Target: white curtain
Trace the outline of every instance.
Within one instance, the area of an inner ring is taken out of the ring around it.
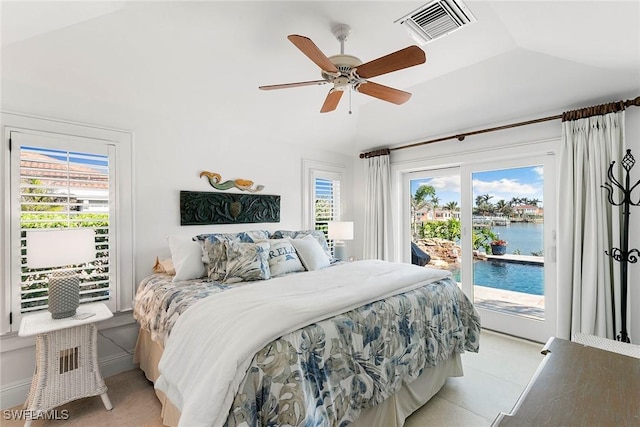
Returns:
[[[391,260],[393,244],[392,237],[391,180],[389,154],[366,158],[365,172],[366,176],[365,194],[364,255],[364,259],[372,259]]]
[[[616,178],[620,179],[620,162],[624,154],[624,111],[563,122],[559,180],[558,269],[559,306],[558,321],[559,337],[569,338],[576,333],[583,333],[610,338],[614,338],[612,307],[612,285],[616,299],[618,299],[620,282],[619,264],[606,254],[614,247],[620,247],[620,228],[621,208],[609,204],[606,190],[600,186],[608,182],[607,173],[611,161],[616,161],[614,168]],[[620,327],[618,318],[616,329]],[[619,316],[618,308],[615,317]]]

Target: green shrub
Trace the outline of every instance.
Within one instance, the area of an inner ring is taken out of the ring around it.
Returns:
[[[423,224],[421,231],[421,237],[426,238],[439,238],[451,241],[459,241],[461,237],[461,227],[460,220],[452,218],[447,221],[430,221]]]

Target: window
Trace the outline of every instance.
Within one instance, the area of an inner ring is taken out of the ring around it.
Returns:
[[[0,276],[5,303],[0,308],[1,320],[1,333],[14,332],[18,329],[22,314],[47,309],[49,273],[57,268],[29,269],[26,264],[29,251],[26,236],[27,230],[61,228],[92,228],[95,232],[96,261],[85,264],[64,267],[77,273],[80,278],[80,302],[104,301],[113,312],[130,310],[135,289],[133,249],[132,168],[131,133],[3,113],[3,147],[9,148],[0,153],[5,181],[2,194],[4,226],[2,230],[3,243],[2,250],[5,268]]]
[[[113,163],[113,150],[108,144],[93,147],[93,153],[64,150],[45,147],[33,147],[23,144],[34,138],[13,131],[12,136],[12,168],[15,172],[12,188],[19,197],[19,220],[13,228],[13,238],[20,241],[20,313],[47,308],[48,297],[47,278],[59,266],[43,269],[31,269],[26,266],[29,249],[26,244],[26,231],[35,229],[90,228],[95,231],[96,260],[88,264],[66,267],[80,277],[80,302],[109,300],[111,292],[110,284],[114,282],[110,266],[111,253],[110,246],[117,247],[111,225],[109,197],[111,183],[115,182]]]
[[[344,216],[345,207],[344,204],[344,191],[340,190],[344,188],[344,183],[346,172],[343,167],[306,160],[304,160],[305,193],[304,195],[305,205],[303,223],[305,228],[322,230],[327,238],[328,229],[327,225],[329,221],[340,221]],[[333,249],[333,242],[326,238],[331,249]]]
[[[341,218],[340,182],[340,180],[336,179],[320,178],[316,177],[314,181],[314,229],[323,231],[331,249],[334,243],[328,239],[328,221],[339,221]]]

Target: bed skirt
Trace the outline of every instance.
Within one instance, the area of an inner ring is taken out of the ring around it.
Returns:
[[[363,410],[360,416],[352,425],[356,427],[402,427],[406,418],[423,405],[440,390],[447,378],[463,376],[463,372],[460,354],[456,353],[448,359],[442,362],[436,367],[428,368],[414,381],[405,385],[396,393],[379,405]],[[148,379],[153,382],[159,377],[158,364],[163,351],[162,346],[151,339],[150,332],[140,328],[134,356],[134,363],[138,363]],[[180,416],[180,412],[162,392],[156,389],[155,392],[162,405],[161,417],[164,425],[172,427],[177,427]]]

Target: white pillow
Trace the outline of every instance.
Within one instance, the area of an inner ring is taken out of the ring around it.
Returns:
[[[291,239],[290,241],[296,250],[300,259],[307,270],[312,271],[321,269],[327,267],[331,261],[317,240],[312,235],[308,235],[303,238],[297,239]]]
[[[206,275],[206,270],[202,258],[202,251],[200,243],[189,238],[181,236],[169,236],[168,239],[171,256],[176,273],[172,280],[173,282],[200,278]]]
[[[263,242],[267,242],[270,244],[269,253],[269,259],[268,259],[271,276],[274,277],[289,273],[305,271],[305,269],[301,262],[298,255],[289,238],[278,239],[262,240]]]

